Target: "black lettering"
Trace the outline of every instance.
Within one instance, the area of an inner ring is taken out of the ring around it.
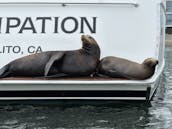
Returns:
[[[41,45],[40,47],[39,45],[36,51],[36,53],[41,53],[42,51]]]
[[[59,17],[55,17],[55,24],[54,29],[54,33],[58,33],[58,21]]]
[[[7,53],[10,53],[11,49],[13,46],[5,46],[7,49]]]
[[[77,30],[78,26],[78,22],[76,18],[72,17],[67,17],[63,19],[61,24],[61,28],[63,32],[68,33],[73,33]],[[65,24],[67,20],[71,20],[74,21],[74,26],[72,30],[66,30]]]
[[[51,17],[37,17],[36,21],[37,20],[41,20],[42,22],[42,28],[41,33],[45,33],[45,28],[46,20],[52,20]]]
[[[13,49],[13,53],[19,53],[21,50],[20,46],[14,46]]]
[[[97,21],[97,17],[88,17],[90,18],[84,17],[80,17],[79,19],[71,16],[62,18],[61,20],[61,18],[57,16],[58,17],[36,17],[36,19],[37,20],[33,21],[32,17],[27,17],[22,21],[17,17],[7,17],[6,22],[6,33],[10,33],[14,28],[18,29],[18,33],[24,33],[24,31],[30,31],[33,33],[37,33],[37,31],[39,31],[35,23],[40,22],[40,33],[46,33],[46,30],[53,29],[52,32],[55,33],[59,33],[60,29],[61,29],[62,32],[69,34],[76,32],[77,30],[81,33],[86,33],[86,29],[88,31],[90,31],[90,33],[96,33]],[[3,29],[2,23],[4,22],[3,17],[0,17],[0,33],[2,33]],[[49,24],[54,25],[54,28],[48,28],[48,23],[51,23]],[[72,23],[71,24],[71,25],[68,24]],[[81,30],[78,30],[79,29]]]
[[[92,18],[93,20],[92,26],[91,26],[86,17],[81,17],[81,29],[80,33],[84,33],[84,25],[86,24],[91,33],[96,33],[96,18],[98,17],[94,17]]]
[[[10,33],[10,28],[14,28],[19,26],[20,24],[20,19],[16,17],[8,17],[7,20],[6,33]],[[11,24],[13,20],[13,23],[14,23],[15,20],[16,24],[12,24]]]
[[[35,47],[33,46],[29,46],[28,49],[28,53],[34,53],[35,51]]]
[[[28,49],[28,53],[41,53],[42,51],[42,50],[41,46],[38,46],[37,48],[34,46],[29,46]]]
[[[2,46],[2,51],[1,49],[0,53],[4,53],[5,46]]]
[[[3,46],[3,52],[2,53],[6,52],[5,51],[5,46]]]
[[[24,30],[32,30],[33,33],[36,33],[36,30],[32,21],[31,17],[26,17],[26,18],[19,32],[19,33],[23,33]],[[28,26],[26,26],[27,22],[30,26],[26,27]]]

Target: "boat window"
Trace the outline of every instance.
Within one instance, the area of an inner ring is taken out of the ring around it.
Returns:
[[[166,25],[172,25],[172,14],[167,14],[166,17]]]
[[[172,12],[172,1],[167,1],[166,4],[166,11],[168,12]]]

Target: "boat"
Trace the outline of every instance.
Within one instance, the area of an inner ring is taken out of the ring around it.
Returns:
[[[0,0],[0,7],[0,67],[17,58],[34,53],[51,50],[71,50],[78,49],[81,45],[80,38],[82,34],[88,34],[94,37],[97,41],[101,49],[101,58],[108,56],[115,56],[124,58],[141,63],[148,57],[155,57],[159,62],[154,74],[151,78],[144,80],[130,80],[122,78],[101,78],[97,77],[59,78],[50,79],[50,78],[13,77],[0,79],[0,100],[67,100],[137,100],[150,101],[152,98],[159,84],[161,76],[165,63],[164,55],[165,43],[165,10],[166,6],[164,0],[98,0],[24,0]]]

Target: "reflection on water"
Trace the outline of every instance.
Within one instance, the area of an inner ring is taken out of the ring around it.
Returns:
[[[144,103],[132,102],[107,102],[97,103],[99,102],[85,103],[83,104],[80,102],[74,105],[69,102],[64,102],[53,104],[47,104],[42,105],[34,104],[17,104],[9,105],[1,103],[0,108],[0,129],[171,129],[172,127],[172,47],[168,47],[166,50],[166,66],[163,74],[161,79],[161,83],[153,100],[148,106]]]
[[[134,104],[123,104],[115,103],[117,104],[112,104],[103,106],[103,104],[99,105],[89,105],[71,106],[65,105],[45,106],[21,105],[5,106],[1,106],[0,117],[0,128],[7,129],[11,128],[16,129],[34,129],[32,128],[39,129],[55,129],[72,128],[77,129],[75,128],[100,129],[131,129],[129,128],[134,129],[135,127],[139,127],[141,128],[145,126],[148,122],[147,120],[146,122],[147,114],[147,108],[144,108],[144,105],[140,104],[138,106]]]
[[[148,118],[150,122],[148,123],[149,127],[153,128],[154,129],[171,129],[172,127],[172,47],[167,47],[166,50],[166,65],[163,74],[163,80],[161,81],[161,85],[157,92],[155,98],[154,96],[154,100],[151,103],[151,108],[150,106],[149,111],[150,117]]]
[[[87,105],[73,106],[69,105],[42,106],[24,105],[2,106],[0,108],[0,129],[12,129],[10,128],[17,129],[54,129],[73,128],[102,129],[107,129],[105,128],[112,129],[110,128],[123,129],[127,129],[131,128],[133,129],[138,126],[143,128],[146,123],[145,118],[147,118],[147,108],[143,108],[144,105],[140,104],[141,105],[122,103],[117,103],[115,104],[111,103],[110,106],[101,104],[101,105]]]

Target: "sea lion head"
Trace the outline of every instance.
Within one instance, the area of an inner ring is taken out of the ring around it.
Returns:
[[[91,45],[97,45],[97,43],[95,39],[89,35],[82,35],[81,38],[83,45],[83,46],[88,45],[88,46]]]
[[[154,70],[159,61],[157,59],[153,58],[148,58],[146,59],[145,59],[143,63],[141,64],[143,64],[150,68],[154,68]]]
[[[100,57],[100,49],[98,45],[96,40],[92,37],[89,35],[83,35],[81,36],[82,44],[82,48],[89,53],[92,54],[96,55]]]

